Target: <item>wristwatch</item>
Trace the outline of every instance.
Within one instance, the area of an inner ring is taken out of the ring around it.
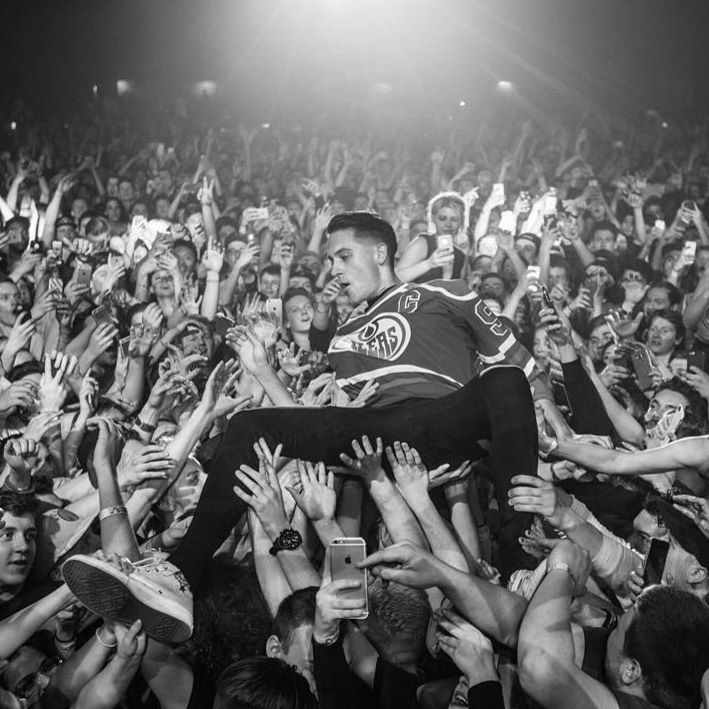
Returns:
[[[287,528],[282,531],[274,541],[272,546],[269,551],[271,555],[275,555],[280,551],[291,551],[297,549],[303,542],[301,534],[296,530],[289,528]]]

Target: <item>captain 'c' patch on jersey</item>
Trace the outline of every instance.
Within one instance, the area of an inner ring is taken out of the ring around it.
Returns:
[[[417,310],[421,296],[420,290],[412,290],[402,295],[398,301],[398,311],[403,313],[412,314]]]
[[[330,353],[345,352],[352,352],[389,361],[393,361],[399,358],[406,349],[411,339],[411,330],[408,321],[397,313],[383,313],[374,317],[352,333],[345,335],[336,336],[332,341],[329,349]]]

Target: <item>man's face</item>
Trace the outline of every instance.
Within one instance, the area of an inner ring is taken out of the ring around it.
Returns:
[[[17,316],[17,312],[20,304],[19,293],[16,285],[12,283],[0,283],[0,323],[6,325],[14,325]]]
[[[613,252],[616,250],[616,237],[613,231],[604,229],[599,229],[594,232],[590,245],[590,250],[595,253],[600,250],[607,250]]]
[[[706,571],[702,572],[702,567],[696,558],[677,543],[671,535],[669,541],[669,547],[662,576],[661,583],[670,586],[691,592],[696,594],[696,587],[694,583],[701,577],[706,577]]]
[[[656,355],[665,355],[672,352],[677,343],[677,332],[674,324],[664,318],[656,316],[653,320],[647,332],[647,344],[652,353]]]
[[[660,419],[664,416],[674,412],[681,406],[686,408],[689,403],[685,396],[681,393],[666,389],[663,389],[655,394],[651,400],[647,411],[644,418],[646,430],[656,426]]]
[[[589,351],[594,361],[600,360],[602,348],[609,342],[613,341],[613,333],[609,325],[604,323],[594,329],[591,334],[589,341],[590,346]]]
[[[305,290],[311,294],[313,290],[311,280],[306,276],[292,276],[289,280],[289,288],[297,288]]]
[[[275,274],[267,273],[261,274],[260,283],[260,292],[267,298],[277,298],[279,294],[280,284],[280,276]]]
[[[669,296],[667,292],[664,288],[659,288],[655,287],[648,290],[643,307],[644,313],[648,315],[660,310],[669,310],[671,305]]]
[[[165,198],[161,198],[156,200],[155,204],[156,216],[162,219],[170,219],[170,203],[169,199]]]
[[[121,201],[125,203],[129,203],[133,201],[134,197],[134,188],[132,183],[128,181],[120,181],[118,189],[118,196]]]
[[[484,279],[481,284],[479,291],[479,295],[481,298],[492,297],[500,299],[504,299],[505,289],[505,285],[502,279],[498,277],[493,277],[491,276]]]
[[[372,242],[363,240],[359,241],[355,237],[353,229],[344,229],[332,233],[328,240],[328,258],[332,264],[331,276],[338,277],[343,289],[343,293],[347,295],[352,303],[356,305],[376,295],[382,289],[382,276],[377,258],[377,245]]]
[[[549,270],[549,283],[551,287],[555,286],[559,286],[563,288],[568,288],[569,284],[569,280],[567,270],[565,267],[559,266],[552,266]]]
[[[313,625],[306,623],[297,627],[291,634],[291,641],[287,649],[283,650],[282,658],[287,664],[296,666],[299,671],[312,674],[313,668],[312,641]]]
[[[157,297],[173,297],[175,294],[173,278],[170,272],[165,270],[156,270],[151,277],[151,284],[154,292]]]
[[[196,259],[193,251],[189,248],[185,246],[177,246],[173,251],[174,255],[177,257],[179,270],[182,275],[186,276],[194,271],[196,263]]]
[[[28,577],[35,558],[36,548],[36,527],[34,517],[30,514],[25,514],[18,516],[5,512],[3,519],[5,526],[0,532],[0,586],[7,590],[18,590],[25,582]]]
[[[81,219],[82,215],[87,211],[88,205],[85,199],[81,198],[77,198],[73,200],[71,208],[71,215],[77,223]]]
[[[527,264],[534,265],[537,261],[537,249],[534,243],[526,239],[519,239],[515,245],[516,250],[525,260]]]
[[[211,339],[205,329],[196,324],[190,326],[186,329],[182,339],[182,351],[185,356],[197,354],[207,358],[211,357],[213,348]]]
[[[61,240],[67,243],[72,242],[76,235],[75,229],[70,225],[66,224],[61,226],[56,229],[56,239]]]
[[[284,305],[285,314],[287,326],[292,332],[308,332],[314,316],[314,308],[309,298],[302,295],[298,295],[289,299]]]

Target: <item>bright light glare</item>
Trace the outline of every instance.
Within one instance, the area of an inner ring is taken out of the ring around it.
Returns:
[[[270,127],[270,123],[264,122],[266,123],[262,123],[261,127],[264,129],[269,129]]]
[[[497,84],[497,88],[502,91],[506,91],[507,92],[513,90],[514,86],[512,82],[505,80],[500,80]]]
[[[462,108],[466,107],[466,105],[467,105],[465,100],[460,100],[459,105]]]
[[[118,96],[122,96],[128,94],[134,90],[134,83],[131,81],[123,79],[119,79],[116,83],[116,88]]]
[[[664,128],[668,128],[669,124],[665,121],[664,120],[661,124],[661,127]]]
[[[13,120],[10,124],[10,129],[14,131],[17,127],[17,123],[14,121]]]
[[[204,80],[194,84],[192,88],[195,96],[200,97],[213,97],[217,91],[217,83],[211,80]]]

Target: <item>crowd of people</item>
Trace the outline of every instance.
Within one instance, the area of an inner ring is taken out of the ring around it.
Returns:
[[[0,432],[4,462],[0,484],[0,707],[336,709],[414,707],[677,709],[709,708],[709,422],[709,145],[699,132],[643,122],[620,138],[599,122],[580,127],[523,120],[450,126],[422,135],[341,125],[244,127],[180,107],[160,112],[94,111],[67,124],[16,115],[0,160]]]

